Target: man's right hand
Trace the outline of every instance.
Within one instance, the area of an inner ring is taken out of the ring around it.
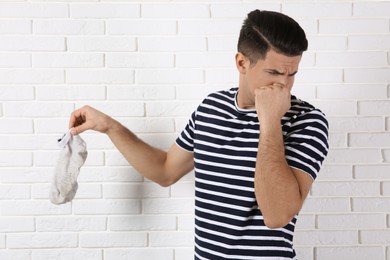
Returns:
[[[74,111],[71,115],[69,123],[69,128],[73,128],[71,131],[72,134],[75,135],[79,134],[87,130],[94,130],[103,133],[107,133],[111,124],[113,120],[112,118],[105,114],[89,106],[85,106],[81,108]]]

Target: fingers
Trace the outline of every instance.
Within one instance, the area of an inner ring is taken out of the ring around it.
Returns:
[[[82,108],[81,108],[72,112],[69,122],[69,126],[68,124],[69,129],[73,129],[71,131],[72,134],[78,134],[83,132],[88,129],[88,126],[86,118],[87,112],[88,107],[84,107]]]

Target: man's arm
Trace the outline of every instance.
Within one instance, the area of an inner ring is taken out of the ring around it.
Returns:
[[[113,143],[122,154],[127,161],[140,173],[145,177],[163,186],[169,186],[177,181],[194,167],[193,154],[182,149],[175,144],[166,152],[151,146],[140,139],[128,129],[112,118],[88,106],[86,106],[73,112],[69,124],[69,128],[74,127],[71,134],[78,134],[87,130],[93,130],[107,134]]]
[[[313,182],[312,178],[307,174],[299,170],[289,167],[285,157],[285,152],[282,130],[280,122],[282,116],[286,113],[290,106],[290,95],[289,90],[282,86],[277,85],[259,88],[256,92],[256,108],[258,113],[260,124],[260,132],[259,145],[256,164],[255,179],[255,195],[260,209],[263,215],[265,224],[271,228],[279,228],[288,224],[291,220],[300,210]]]

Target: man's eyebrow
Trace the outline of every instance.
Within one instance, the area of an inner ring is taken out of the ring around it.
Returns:
[[[275,69],[266,69],[266,71],[271,72],[278,75],[283,75],[286,74]],[[297,71],[294,72],[290,74],[287,75],[289,76],[293,76],[299,72]]]

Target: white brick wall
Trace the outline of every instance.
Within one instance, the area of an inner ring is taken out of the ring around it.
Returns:
[[[195,0],[189,1],[77,0],[16,0],[0,2],[0,259],[40,260],[44,259],[107,260],[140,259],[183,260],[192,259],[193,231],[193,175],[189,174],[171,188],[163,188],[143,178],[125,162],[106,136],[90,132],[82,134],[88,145],[89,157],[79,176],[79,190],[73,202],[58,207],[48,201],[48,192],[58,154],[56,140],[67,128],[69,115],[77,107],[88,103],[115,117],[147,141],[159,147],[168,148],[186,123],[191,112],[208,92],[237,86],[237,74],[234,64],[234,56],[240,25],[247,12],[256,8],[281,11],[297,19],[307,32],[310,46],[302,61],[294,92],[321,108],[329,117],[331,151],[302,211],[295,240],[298,255],[300,260],[351,259],[390,260],[390,10],[390,1],[351,0],[347,1],[255,1],[233,0],[219,1]]]

